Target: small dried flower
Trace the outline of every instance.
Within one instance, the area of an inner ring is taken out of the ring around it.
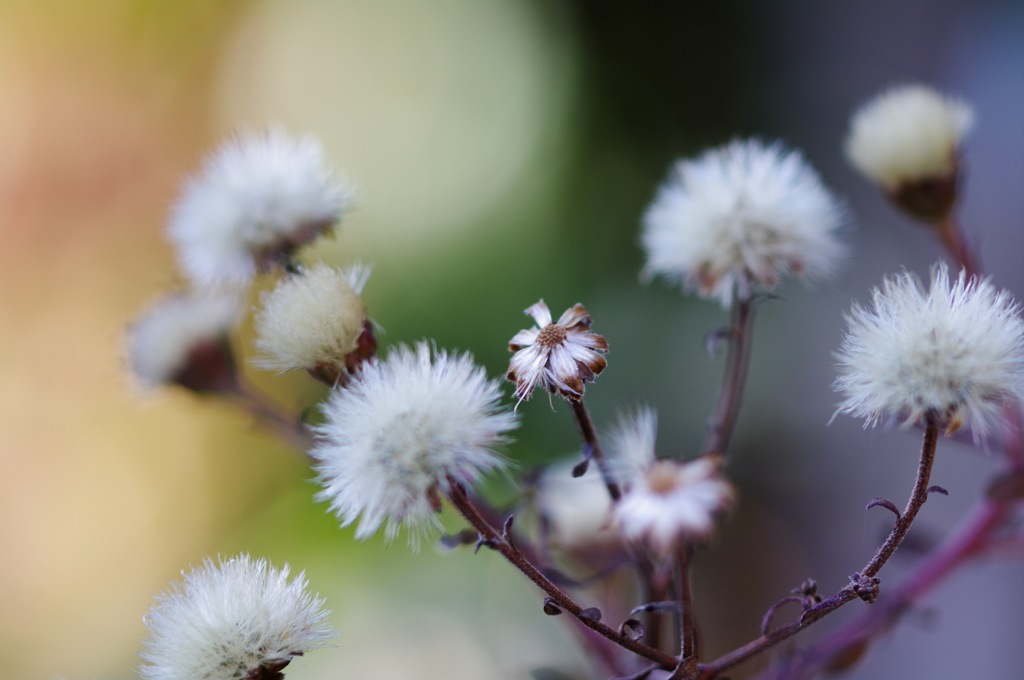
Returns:
[[[235,360],[228,337],[241,312],[240,300],[232,294],[191,292],[170,295],[153,304],[128,330],[128,352],[131,369],[141,384],[149,388],[175,384],[197,392],[229,391],[235,384]]]
[[[509,348],[513,353],[506,378],[516,384],[515,395],[520,402],[530,397],[534,389],[539,386],[552,393],[557,393],[569,400],[580,401],[584,392],[584,383],[593,381],[608,363],[602,355],[609,346],[604,338],[589,331],[593,319],[580,303],[568,309],[554,324],[548,306],[542,300],[527,308],[524,313],[532,317],[537,325],[531,329],[519,331],[510,341]]]
[[[282,278],[273,291],[264,293],[255,320],[256,346],[264,355],[256,361],[262,367],[280,372],[305,368],[332,386],[374,354],[376,342],[360,296],[369,274],[368,268],[356,266],[346,270],[337,270],[322,263]]]
[[[442,495],[448,492],[451,478],[463,485],[474,485],[484,473],[504,467],[506,461],[493,450],[506,440],[506,434],[517,425],[514,414],[498,409],[501,394],[498,381],[489,380],[482,368],[474,364],[470,356],[432,352],[429,345],[423,341],[413,348],[397,347],[385,359],[368,362],[347,388],[335,391],[323,408],[326,422],[315,430],[321,442],[311,451],[322,487],[317,499],[328,501],[344,527],[361,517],[356,532],[357,539],[369,538],[385,521],[387,539],[392,540],[403,523],[410,531],[410,542],[415,546],[424,529],[435,522]]]
[[[323,600],[309,594],[303,572],[288,582],[289,566],[277,571],[263,559],[255,560],[243,554],[217,563],[208,559],[157,599],[144,619],[150,632],[141,656],[146,663],[139,669],[140,676],[149,680],[276,680],[284,677],[281,671],[295,657],[322,646],[335,635],[328,626]]]
[[[713,529],[716,517],[731,507],[736,495],[731,484],[722,476],[720,457],[703,457],[689,462],[664,459],[653,461],[614,506],[613,515],[620,532],[628,541],[645,543],[658,557],[669,557],[680,544],[688,541],[705,540]]]
[[[241,137],[225,144],[205,163],[202,173],[188,182],[173,211],[168,228],[169,239],[176,245],[182,270],[198,285],[248,282],[257,273],[277,264],[289,262],[295,250],[331,229],[351,202],[354,192],[334,176],[327,166],[320,145],[311,138],[294,138],[275,128],[264,135]]]
[[[756,140],[745,140],[709,151],[695,160],[679,160],[643,217],[642,244],[647,254],[645,276],[661,275],[689,290],[696,289],[701,296],[729,306],[735,297],[747,298],[758,292],[774,290],[783,276],[818,277],[830,273],[844,250],[835,235],[842,221],[842,209],[799,152],[787,150],[780,144],[767,146]]]
[[[846,154],[852,164],[868,178],[882,186],[895,204],[917,218],[929,221],[942,220],[951,210],[957,196],[958,156],[959,145],[973,123],[973,111],[965,102],[946,97],[924,85],[909,85],[888,90],[861,107],[854,115],[846,142]]]
[[[840,372],[834,386],[845,395],[838,411],[865,418],[865,425],[875,425],[885,414],[901,419],[906,426],[928,417],[951,432],[966,424],[979,439],[1002,419],[1004,402],[1024,398],[1024,326],[1017,307],[1008,291],[997,291],[989,281],[970,278],[963,272],[952,282],[945,264],[933,268],[930,290],[925,291],[917,278],[908,273],[884,280],[882,287],[873,291],[873,309],[855,305],[847,317],[849,327],[837,356]]]

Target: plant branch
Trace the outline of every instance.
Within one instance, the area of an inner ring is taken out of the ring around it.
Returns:
[[[634,640],[602,623],[592,609],[586,609],[576,602],[543,574],[500,532],[485,519],[477,509],[460,483],[450,478],[448,496],[454,506],[480,535],[482,543],[497,551],[508,561],[548,595],[551,603],[575,617],[580,623],[614,643],[665,668],[675,668],[678,659]]]
[[[849,584],[818,604],[806,610],[799,619],[758,638],[706,664],[700,664],[700,677],[706,680],[715,677],[722,672],[770,648],[799,632],[857,597],[871,603],[877,596],[877,580],[875,576],[901,544],[928,495],[927,491],[940,428],[929,417],[925,430],[915,483],[905,510],[890,532],[887,538],[863,569],[853,575]]]
[[[228,402],[248,413],[257,423],[281,439],[308,461],[313,461],[308,452],[316,442],[307,428],[299,420],[284,413],[280,407],[250,385],[240,382],[233,390],[222,394]]]
[[[755,309],[753,299],[748,297],[736,299],[732,308],[731,324],[729,328],[729,344],[722,384],[715,409],[709,422],[709,434],[702,450],[702,455],[726,452],[738,418],[748,371]]]
[[[672,674],[667,680],[695,680],[699,677],[698,670],[698,639],[696,619],[693,610],[693,600],[690,571],[693,553],[693,545],[687,545],[679,548],[677,552],[678,582],[680,609],[680,660]]]
[[[623,494],[610,469],[588,410],[581,399],[579,401],[568,399],[570,406],[586,448],[590,456],[595,460],[612,500],[617,501]]]

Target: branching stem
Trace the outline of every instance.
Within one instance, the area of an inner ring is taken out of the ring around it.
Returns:
[[[851,601],[859,597],[870,601],[873,597],[859,594],[855,583],[851,583],[820,603],[804,612],[798,620],[770,632],[706,664],[700,664],[700,677],[708,680],[785,640]],[[929,482],[940,428],[929,418],[925,430],[915,483],[905,510],[890,532],[886,540],[858,575],[866,579],[872,579],[895,552],[905,537],[920,509],[927,499]]]
[[[308,461],[312,460],[309,453],[315,442],[309,431],[299,420],[284,413],[281,408],[252,386],[240,381],[231,392],[221,394],[228,402],[248,413],[257,423],[281,439]]]
[[[679,660],[658,650],[631,639],[593,617],[586,614],[586,610],[545,576],[513,545],[503,537],[502,533],[489,523],[477,509],[463,487],[455,479],[450,479],[449,499],[455,507],[478,533],[487,546],[497,551],[509,562],[532,581],[551,598],[551,602],[577,619],[580,623],[614,643],[665,668],[674,668]]]

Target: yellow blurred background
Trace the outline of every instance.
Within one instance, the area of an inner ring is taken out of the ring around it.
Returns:
[[[769,309],[760,332],[746,420],[739,433],[738,475],[747,496],[704,576],[711,643],[718,652],[749,637],[764,608],[811,573],[840,580],[874,539],[804,525],[830,494],[813,485],[827,474],[854,481],[835,499],[839,522],[865,534],[859,510],[874,495],[900,496],[907,473],[880,491],[871,480],[913,437],[864,433],[848,422],[823,430],[831,411],[829,354],[838,342],[842,310],[889,270],[927,266],[939,252],[885,208],[843,165],[838,147],[850,108],[889,83],[919,78],[954,84],[985,104],[971,171],[975,223],[993,268],[1018,263],[1002,284],[1022,290],[1019,190],[1021,139],[1000,144],[1024,98],[1011,70],[1022,14],[1015,2],[946,2],[825,10],[811,0],[663,9],[616,3],[445,0],[323,1],[0,0],[0,676],[12,678],[131,678],[145,631],[141,619],[156,592],[208,555],[248,551],[303,570],[334,611],[339,644],[301,660],[288,678],[444,679],[529,678],[530,667],[586,668],[568,633],[539,611],[538,594],[494,556],[426,550],[413,557],[403,544],[355,543],[312,498],[309,468],[238,412],[179,393],[141,394],[125,373],[123,330],[151,299],[181,284],[161,228],[182,181],[228,133],[276,124],[321,138],[331,159],[360,188],[359,208],[314,258],[375,263],[366,300],[388,343],[434,337],[440,346],[473,351],[495,376],[504,373],[505,342],[527,322],[519,311],[544,296],[554,309],[584,301],[613,345],[609,371],[593,391],[599,418],[642,401],[664,408],[662,432],[673,447],[697,443],[719,366],[701,353],[701,337],[722,321],[718,310],[639,283],[638,217],[671,158],[741,134],[790,137],[854,205],[860,224],[851,272],[824,292],[787,291],[788,306]],[[528,424],[513,455],[525,465],[574,451],[573,425],[539,399],[523,408]],[[984,632],[989,669],[1022,668],[1021,621]],[[306,408],[322,394],[300,376],[253,375],[290,410]],[[946,669],[942,633],[909,638]],[[977,457],[962,453],[946,474],[982,480]],[[859,676],[893,668],[899,649],[891,649]],[[752,553],[765,562],[760,574],[744,572]],[[1006,608],[1024,599],[1019,586],[1003,597]],[[873,464],[841,453],[871,449]],[[810,485],[809,507],[791,500]],[[1010,40],[1009,65],[996,49]]]

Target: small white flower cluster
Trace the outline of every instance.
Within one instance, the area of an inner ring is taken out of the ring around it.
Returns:
[[[139,670],[140,677],[150,680],[246,680],[272,677],[297,656],[324,645],[335,636],[327,624],[328,613],[321,598],[308,594],[304,572],[289,581],[289,566],[277,571],[263,559],[255,560],[244,554],[217,562],[207,559],[201,567],[182,575],[185,579],[160,596],[144,618],[150,633],[141,656],[145,662]]]
[[[194,289],[153,305],[129,333],[129,361],[141,383],[149,386],[175,384],[194,390],[230,388],[235,369],[226,338],[241,315],[242,288],[258,273],[277,265],[290,266],[295,249],[330,231],[351,203],[353,191],[328,169],[320,145],[312,138],[293,138],[276,129],[261,135],[239,137],[225,144],[207,161],[201,174],[189,181],[172,214],[166,233],[177,248],[179,263]],[[260,316],[268,336],[259,345],[267,353],[266,364],[281,370],[346,360],[338,354],[344,345],[354,348],[366,320],[358,295],[366,276],[360,271],[337,275],[333,297],[305,295],[287,290],[302,285],[278,286],[286,290],[265,299],[272,310]],[[328,275],[318,268],[305,287],[325,286]],[[301,319],[305,343],[285,327]],[[216,344],[226,350],[220,357],[196,354]],[[282,298],[303,303],[301,309],[273,302]],[[346,316],[336,317],[338,303]],[[206,375],[212,369],[222,373]]]
[[[727,307],[736,299],[774,290],[784,275],[794,275],[810,279],[831,273],[844,250],[836,236],[843,219],[843,210],[799,152],[788,150],[779,144],[766,145],[756,140],[745,140],[709,151],[697,159],[678,161],[643,217],[642,243],[647,255],[646,276],[660,275]]]
[[[951,432],[963,424],[970,428],[977,439],[987,434],[1001,419],[1005,402],[1024,398],[1024,325],[1017,306],[1008,292],[998,290],[987,280],[970,279],[963,271],[952,281],[945,264],[934,267],[928,290],[910,273],[887,279],[873,293],[873,309],[855,305],[847,318],[849,328],[837,356],[840,371],[835,387],[846,395],[838,410],[863,418],[871,426],[887,415],[901,419],[904,424],[914,424],[928,417]]]

